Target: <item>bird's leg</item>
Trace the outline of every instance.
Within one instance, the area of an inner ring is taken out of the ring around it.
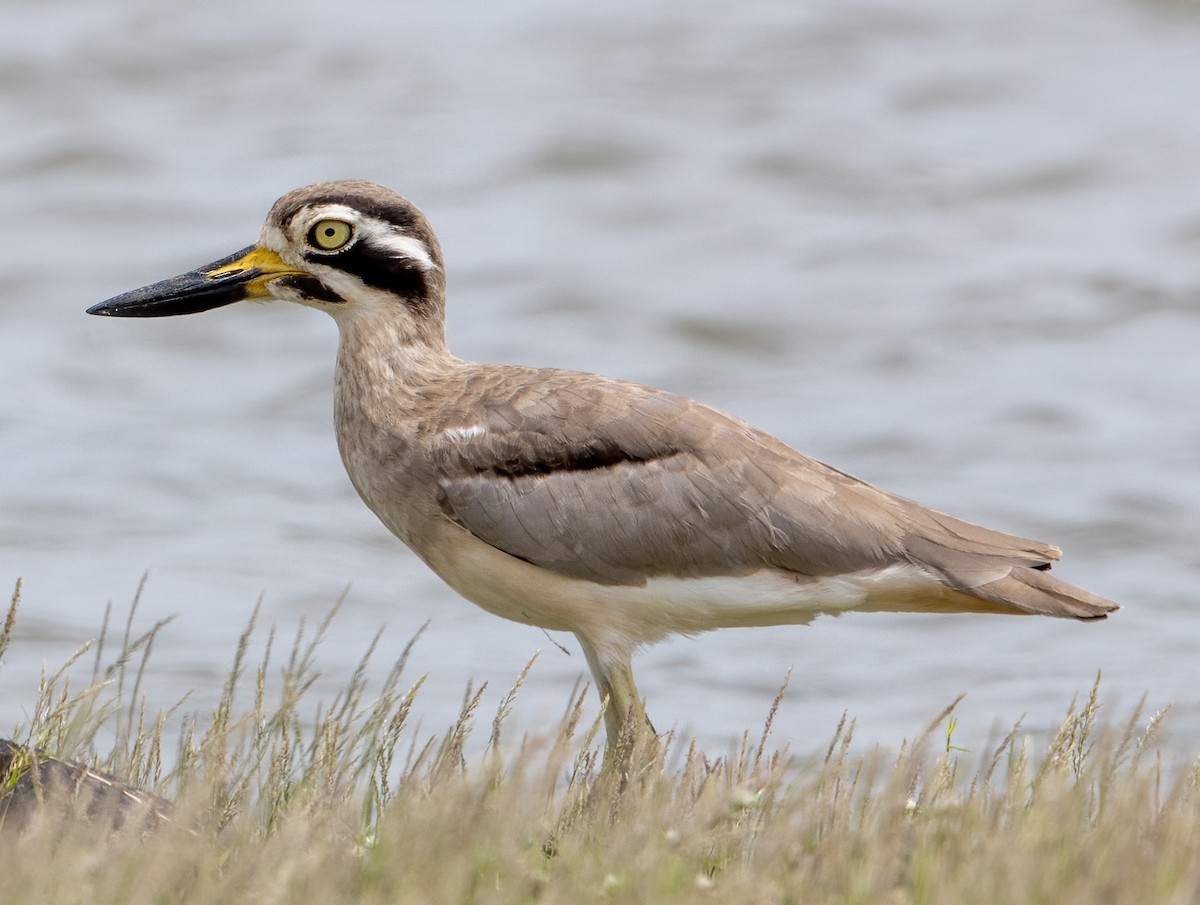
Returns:
[[[606,732],[605,767],[627,768],[634,757],[640,759],[653,757],[658,751],[658,737],[646,713],[643,701],[638,692],[633,678],[630,656],[626,654],[613,662],[611,657],[602,657],[588,640],[579,638],[594,678],[604,711]]]

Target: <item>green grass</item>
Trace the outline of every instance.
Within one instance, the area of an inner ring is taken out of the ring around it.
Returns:
[[[150,834],[112,833],[85,822],[46,820],[21,836],[1,836],[0,901],[50,903],[565,903],[617,902],[848,903],[1191,903],[1200,901],[1200,765],[1169,760],[1156,737],[1162,720],[1135,712],[1116,726],[1101,721],[1098,693],[1070,707],[1055,738],[1037,748],[1017,729],[982,760],[954,745],[954,713],[944,712],[918,741],[893,751],[857,751],[850,720],[841,725],[823,755],[805,761],[768,748],[769,724],[748,736],[738,755],[714,761],[675,739],[661,758],[621,776],[600,770],[596,707],[586,689],[576,692],[555,732],[516,742],[505,737],[504,718],[522,676],[495,715],[477,713],[479,693],[467,693],[459,721],[440,737],[414,730],[421,682],[406,675],[402,655],[381,688],[367,689],[365,661],[333,702],[319,706],[309,700],[317,652],[329,622],[299,636],[282,661],[247,662],[253,623],[234,652],[221,701],[207,717],[185,719],[177,738],[164,737],[179,715],[148,712],[144,700],[145,665],[163,624],[138,635],[131,615],[118,641],[106,637],[79,653],[73,668],[92,660],[91,680],[72,688],[68,668],[45,677],[31,721],[14,736],[62,757],[82,759],[178,802],[173,819]]]

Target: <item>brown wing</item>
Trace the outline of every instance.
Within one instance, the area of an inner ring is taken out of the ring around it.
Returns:
[[[438,502],[445,514],[485,542],[543,568],[604,584],[641,584],[647,575],[690,577],[748,574],[768,566],[807,576],[829,576],[908,562],[920,566],[954,590],[1023,611],[1089,618],[1111,611],[1116,605],[1043,574],[1061,553],[1055,546],[975,526],[887,493],[799,453],[739,420],[677,395],[591,375],[529,370],[529,381],[515,381],[509,371],[494,387],[474,387],[477,399],[457,410],[475,409],[483,431],[466,443],[439,445]]]
[[[901,557],[903,507],[889,496],[786,447],[761,432],[691,400],[668,393],[588,375],[559,372],[534,372],[540,380],[502,397],[490,389],[476,406],[484,432],[465,443],[440,445],[439,503],[446,514],[478,537],[508,553],[554,571],[607,584],[639,584],[647,574],[688,577],[748,573],[770,565],[809,575],[828,575],[882,565]]]

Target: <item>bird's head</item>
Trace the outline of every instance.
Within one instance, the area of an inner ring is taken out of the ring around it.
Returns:
[[[383,313],[389,320],[406,322],[409,334],[441,333],[444,316],[444,276],[441,252],[435,235],[422,213],[403,197],[382,186],[362,181],[339,181],[308,186],[286,194],[274,204],[261,230],[258,243],[196,270],[122,294],[87,309],[90,314],[125,317],[153,317],[195,313],[244,300],[285,300],[325,310],[341,322],[351,322],[371,313]]]

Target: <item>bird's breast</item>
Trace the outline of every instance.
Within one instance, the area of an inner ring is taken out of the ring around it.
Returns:
[[[339,451],[349,478],[361,498],[390,531],[412,548],[424,522],[436,513],[435,482],[425,466],[428,459],[420,454],[418,422],[400,411],[372,410],[363,406],[360,399],[339,392],[335,397],[335,429]]]

